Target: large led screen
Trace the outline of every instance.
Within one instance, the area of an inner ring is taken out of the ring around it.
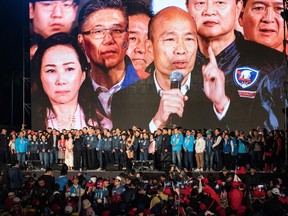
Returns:
[[[281,14],[284,9],[282,1],[275,0],[261,1],[250,0],[240,1],[224,0],[220,3],[212,0],[195,0],[181,1],[183,6],[173,7],[173,1],[156,0],[152,1],[93,1],[89,2],[85,0],[41,1],[31,0],[29,7],[31,27],[30,54],[31,58],[32,128],[39,129],[50,127],[58,129],[80,129],[86,126],[112,129],[118,127],[126,129],[136,126],[154,131],[158,128],[178,126],[193,129],[205,128],[238,129],[247,131],[257,127],[264,127],[269,130],[285,128],[287,100],[287,66],[285,50],[283,46],[285,22]],[[158,10],[160,1],[168,3]]]

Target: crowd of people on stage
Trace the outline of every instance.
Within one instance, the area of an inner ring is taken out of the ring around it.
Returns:
[[[206,216],[211,215],[228,216],[270,216],[274,214],[278,216],[287,215],[288,206],[287,187],[287,181],[280,176],[257,173],[255,168],[251,167],[250,172],[241,174],[233,173],[224,168],[220,173],[210,173],[205,177],[203,175],[189,171],[179,170],[177,166],[171,166],[171,170],[165,174],[159,173],[157,177],[140,171],[132,170],[108,177],[104,177],[92,172],[80,172],[76,175],[69,177],[67,173],[69,168],[66,164],[62,165],[60,176],[55,177],[52,168],[46,168],[45,173],[36,177],[35,173],[21,170],[19,161],[15,160],[12,167],[6,172],[2,169],[0,181],[0,215],[10,215],[15,216],[32,215],[79,215],[83,216],[104,215],[126,215],[130,216],[139,215],[188,215],[192,216],[200,215]]]
[[[134,125],[132,129],[122,130],[118,128],[111,130],[106,129],[102,130],[91,127],[85,127],[80,130],[65,130],[60,131],[52,128],[36,131],[24,129],[17,133],[13,131],[8,134],[6,129],[2,129],[0,140],[0,157],[1,163],[10,164],[17,159],[21,166],[27,166],[27,161],[40,161],[43,166],[38,168],[45,169],[54,165],[64,163],[68,166],[68,170],[105,170],[112,166],[118,167],[117,170],[129,170],[133,168],[133,161],[152,161],[156,169],[161,170],[170,170],[170,164],[175,164],[180,170],[191,171],[207,171],[222,170],[224,167],[229,170],[239,169],[241,167],[248,168],[252,166],[258,171],[272,172],[283,170],[283,161],[285,161],[284,131],[276,130],[268,132],[262,128],[253,129],[247,133],[240,130],[230,131],[217,128],[213,130],[209,129],[184,129],[180,127],[158,129],[154,133],[150,133],[145,129],[138,128]]]

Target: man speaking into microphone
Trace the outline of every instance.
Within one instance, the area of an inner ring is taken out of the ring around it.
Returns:
[[[118,92],[113,96],[112,105],[112,115],[113,127],[129,128],[133,125],[144,128],[149,128],[152,133],[158,128],[162,128],[171,124],[187,128],[191,128],[196,121],[198,127],[205,127],[207,123],[201,123],[201,119],[206,109],[213,109],[209,100],[213,97],[213,90],[209,99],[203,93],[203,80],[198,80],[192,81],[193,71],[196,70],[195,63],[197,48],[196,27],[194,19],[185,11],[176,7],[168,7],[157,13],[151,20],[149,24],[147,47],[154,57],[154,68],[150,72],[151,76],[132,85]],[[209,71],[214,66],[208,65],[203,69],[203,73],[208,73],[207,76],[212,76]],[[174,74],[180,75],[181,79],[174,81]],[[200,104],[210,104],[204,108]],[[212,84],[216,83],[218,78],[217,78]],[[228,98],[222,97],[223,101]],[[201,112],[200,117],[197,112]]]

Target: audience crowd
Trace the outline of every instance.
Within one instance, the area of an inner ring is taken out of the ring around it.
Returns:
[[[47,168],[44,174],[38,177],[32,172],[20,170],[19,161],[15,159],[15,164],[6,172],[2,170],[0,185],[1,194],[0,201],[0,215],[9,215],[79,215],[84,216],[103,215],[209,215],[230,216],[234,215],[269,216],[274,214],[278,216],[286,215],[288,210],[287,183],[275,175],[263,178],[266,174],[261,174],[253,168],[247,173],[230,172],[225,169],[218,173],[209,172],[206,176],[189,171],[179,170],[176,166],[172,166],[169,172],[154,177],[150,174],[133,170],[123,172],[113,178],[98,176],[96,172],[91,174],[83,172],[75,176],[67,177],[68,166],[63,163],[60,176],[55,177],[52,168]]]
[[[179,127],[159,129],[153,134],[134,126],[128,130],[122,130],[118,127],[114,130],[87,128],[80,130],[60,131],[51,128],[37,131],[23,129],[18,133],[11,131],[9,135],[6,129],[2,129],[0,140],[1,164],[9,164],[9,167],[1,166],[0,190],[0,207],[1,215],[266,215],[286,215],[288,199],[286,182],[279,177],[284,168],[285,154],[284,145],[285,141],[283,131],[277,130],[269,132],[260,128],[254,129],[246,133],[239,130],[231,131],[218,129],[212,130],[183,129]],[[112,166],[124,172],[112,179],[98,176],[100,170],[109,170]],[[157,176],[152,176],[150,171],[146,173],[140,162],[148,161],[153,163],[154,168],[165,172],[159,172]],[[33,165],[30,161],[40,161],[42,165],[41,169],[46,171],[43,175],[36,178]],[[54,164],[61,167],[61,173],[59,177],[54,176]],[[70,178],[68,174],[70,170],[79,170],[78,175]],[[275,175],[261,175],[260,172],[274,172]],[[87,170],[96,170],[88,173]]]

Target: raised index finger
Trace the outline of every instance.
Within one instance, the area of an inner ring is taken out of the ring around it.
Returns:
[[[216,58],[210,45],[208,48],[208,51],[210,62],[211,63],[214,65],[216,65],[218,67],[217,63]]]

